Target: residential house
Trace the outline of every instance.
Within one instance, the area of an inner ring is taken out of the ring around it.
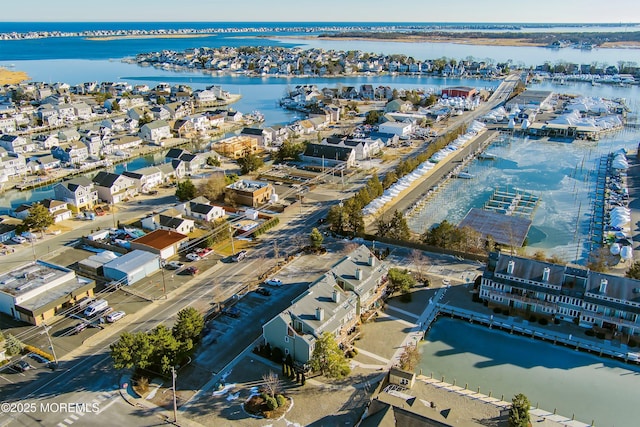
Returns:
[[[50,170],[60,168],[61,164],[60,160],[49,154],[35,158],[35,162],[39,165],[39,170],[49,171]]]
[[[10,177],[15,177],[24,175],[28,172],[26,158],[20,154],[11,152],[7,152],[4,148],[0,148],[0,182],[4,182]]]
[[[70,209],[76,212],[83,210],[92,209],[98,202],[98,194],[93,182],[84,176],[80,176],[67,181],[64,181],[55,185],[54,190],[55,198],[67,203]]]
[[[624,277],[599,273],[582,267],[566,266],[494,252],[490,256],[480,284],[479,297],[491,307],[501,307],[509,310],[512,315],[553,319],[574,323],[586,328],[599,328],[613,336],[639,337],[640,333],[640,281]]]
[[[137,194],[137,191],[134,180],[126,176],[104,171],[100,171],[93,179],[98,195],[99,199],[110,204],[116,204]]]
[[[6,134],[2,134],[0,137],[0,147],[5,149],[9,152],[20,153],[24,153],[28,152],[35,151],[36,147],[35,143],[20,136]]]
[[[130,242],[132,250],[141,250],[155,254],[164,260],[168,259],[178,254],[181,249],[188,244],[189,237],[181,233],[176,232],[172,230],[157,229],[149,233]]]
[[[228,198],[241,205],[253,207],[258,207],[261,205],[270,201],[272,195],[275,194],[275,190],[271,184],[267,182],[247,180],[240,180],[225,187],[225,193]]]
[[[164,121],[171,119],[171,113],[168,109],[163,106],[154,106],[149,110],[152,116],[155,120],[159,120]]]
[[[210,222],[220,218],[223,218],[226,214],[224,208],[207,203],[203,203],[197,202],[192,200],[186,203],[185,208],[185,215],[189,217],[195,218],[201,220]]]
[[[111,139],[110,144],[112,147],[113,151],[122,150],[128,150],[137,148],[141,146],[143,142],[139,136],[133,135],[127,135],[120,137]]]
[[[185,164],[179,160],[171,160],[173,161],[156,166],[162,173],[163,178],[163,182],[169,182],[175,179],[179,179],[186,176]]]
[[[162,184],[164,178],[162,170],[156,166],[152,166],[133,171],[126,171],[121,174],[134,180],[136,188],[138,192],[145,192]]]
[[[143,125],[140,130],[140,136],[144,141],[153,143],[161,146],[161,140],[171,137],[171,130],[169,125],[166,121],[162,120],[157,120],[150,123]]]
[[[45,150],[49,150],[53,147],[59,145],[59,140],[57,134],[38,134],[31,139],[36,144],[39,149]]]
[[[10,241],[12,237],[16,236],[16,225],[7,224],[0,222],[0,243],[5,243]]]
[[[386,292],[387,278],[387,267],[376,258],[367,247],[363,245],[350,253],[309,286],[303,294],[293,300],[290,306],[263,326],[263,339],[273,348],[280,348],[286,355],[290,355],[296,363],[305,364],[311,359],[316,341],[325,332],[332,334],[342,348],[348,347],[361,318],[367,318],[379,305]]]
[[[81,137],[80,133],[76,130],[78,129],[72,128],[74,129],[64,129],[59,131],[58,134],[58,138],[60,142],[64,142],[79,141]]]
[[[0,116],[0,133],[5,134],[15,132],[17,128],[15,118],[12,116],[6,116],[2,115],[4,116]]]
[[[54,107],[58,114],[58,117],[64,121],[72,121],[77,119],[75,112],[74,106],[70,104],[63,103],[54,106]]]
[[[74,110],[74,114],[80,119],[85,120],[91,118],[92,114],[92,110],[90,106],[83,102],[77,102],[72,104],[71,104]]]
[[[242,112],[230,110],[228,111],[227,112],[226,121],[229,122],[238,122],[242,120],[243,116]]]
[[[65,220],[71,219],[73,213],[68,207],[66,202],[61,201],[53,199],[45,199],[38,202],[42,205],[50,212],[53,217],[55,223]]]
[[[381,140],[369,138],[349,139],[345,137],[330,137],[321,141],[321,144],[333,146],[348,147],[355,149],[355,156],[356,160],[364,160],[369,159],[377,154],[382,150],[383,144]]]
[[[375,97],[375,92],[373,86],[370,84],[362,84],[360,88],[360,98],[367,100],[373,100]]]
[[[301,156],[301,160],[321,165],[324,167],[333,167],[337,166],[344,167],[354,167],[356,160],[355,149],[351,147],[318,144],[314,143],[309,143],[306,147],[305,151]]]
[[[409,122],[402,122],[388,121],[390,122],[383,123],[379,125],[379,132],[392,134],[397,135],[401,138],[409,136],[413,131],[413,124]]]
[[[195,226],[194,220],[183,218],[181,213],[174,209],[168,209],[170,210],[157,214],[153,214],[141,220],[141,224],[143,228],[151,230],[159,230],[174,231],[185,235],[190,233],[194,230]]]
[[[241,131],[240,136],[246,136],[257,139],[258,146],[263,147],[269,146],[272,141],[272,135],[268,132],[263,129],[257,128],[252,128],[246,127]]]
[[[82,143],[78,141],[74,141],[69,143],[60,145],[51,149],[51,154],[56,158],[64,162],[68,163],[77,164],[82,162],[89,158],[89,152],[87,147]]]
[[[248,136],[234,136],[218,141],[212,145],[214,150],[221,155],[233,159],[237,159],[245,156],[250,153],[255,153],[258,149],[258,139]]]
[[[385,112],[401,112],[405,113],[414,109],[414,107],[412,103],[408,101],[404,101],[400,99],[394,99],[386,104],[385,108]]]

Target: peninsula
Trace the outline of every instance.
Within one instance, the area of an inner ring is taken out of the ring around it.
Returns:
[[[25,72],[21,71],[15,71],[9,70],[5,68],[0,67],[0,86],[11,84],[16,84],[29,79],[29,76]]]

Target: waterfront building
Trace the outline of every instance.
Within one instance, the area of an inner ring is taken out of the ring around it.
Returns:
[[[134,180],[126,176],[104,171],[100,171],[93,179],[98,195],[99,199],[110,204],[115,204],[125,200],[138,193],[137,191]]]
[[[66,163],[78,164],[89,158],[89,149],[85,144],[77,140],[51,148],[51,154],[56,158]]]
[[[303,364],[311,359],[316,340],[325,332],[333,334],[340,345],[345,348],[355,335],[353,334],[361,316],[365,316],[368,311],[375,308],[385,293],[387,281],[387,267],[378,260],[366,246],[362,245],[339,261],[327,272],[311,284],[304,293],[292,301],[292,305],[263,325],[263,335],[265,342],[270,344],[271,348],[277,347],[283,350],[285,355],[291,355],[294,361]]]
[[[258,148],[258,139],[247,135],[239,135],[220,140],[213,145],[214,150],[221,155],[233,159],[238,159],[248,154],[257,152]]]
[[[177,255],[181,248],[185,246],[189,240],[188,236],[171,230],[158,229],[143,236],[131,241],[131,249],[137,252],[136,250],[150,252],[158,256],[164,260],[168,259],[173,256]]]
[[[98,203],[98,193],[93,182],[86,177],[80,176],[67,181],[64,181],[55,185],[54,190],[55,198],[67,203],[70,209],[76,212],[87,209],[91,209]]]
[[[629,337],[640,335],[640,281],[634,279],[595,272],[581,267],[565,266],[494,252],[490,254],[487,266],[483,274],[479,292],[480,298],[488,303],[490,307],[505,307],[515,314],[527,317],[533,316],[572,322],[586,328],[600,328],[615,336]]]
[[[32,141],[20,136],[7,134],[2,134],[4,135],[0,135],[0,146],[10,152],[17,153],[23,153],[30,152],[35,150],[36,146]]]
[[[159,167],[155,166],[151,166],[134,171],[125,171],[121,174],[134,180],[135,186],[138,192],[144,192],[161,185],[164,179],[163,173]]]
[[[17,320],[23,321],[37,326],[45,323],[52,323],[54,319],[78,301],[86,297],[92,297],[95,284],[93,280],[78,276],[73,270],[43,261],[39,260],[14,268],[9,272],[0,275],[0,312],[4,313]]]
[[[22,175],[26,175],[27,171],[28,171],[25,157],[20,154],[12,152],[8,152],[5,148],[0,147],[0,182],[4,182],[8,178]]]
[[[150,123],[145,124],[141,127],[140,132],[140,136],[144,141],[160,145],[162,139],[171,138],[171,129],[169,125],[166,121],[162,120],[157,120]]]

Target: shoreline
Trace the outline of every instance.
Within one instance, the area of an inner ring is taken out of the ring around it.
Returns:
[[[90,41],[108,41],[123,40],[146,39],[182,39],[199,38],[203,38],[215,36],[215,34],[195,34],[163,34],[141,35],[124,35],[104,36],[86,37],[83,39]]]
[[[18,84],[22,82],[30,79],[29,75],[23,71],[14,71],[1,67],[0,68],[0,86]]]
[[[549,44],[533,42],[525,38],[514,39],[498,38],[465,38],[434,36],[415,36],[388,38],[381,38],[350,36],[335,37],[317,36],[304,36],[284,35],[275,37],[269,36],[264,37],[270,39],[305,40],[316,40],[327,41],[331,40],[344,41],[359,41],[382,42],[405,43],[448,43],[465,45],[484,46],[525,47],[539,47],[546,48]],[[617,49],[621,48],[630,49],[640,49],[640,42],[629,41],[625,42],[606,42],[596,48],[609,49]],[[258,38],[264,36],[256,36]]]

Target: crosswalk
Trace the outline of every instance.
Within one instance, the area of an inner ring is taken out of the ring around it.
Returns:
[[[90,408],[99,408],[98,413],[104,410],[108,407],[117,402],[117,395],[118,393],[117,386],[114,386],[112,390],[102,392],[94,398],[86,406]],[[96,415],[96,412],[74,412],[76,413],[71,413],[65,416],[64,420],[58,423],[56,427],[68,427],[83,420],[81,419],[88,414]]]

